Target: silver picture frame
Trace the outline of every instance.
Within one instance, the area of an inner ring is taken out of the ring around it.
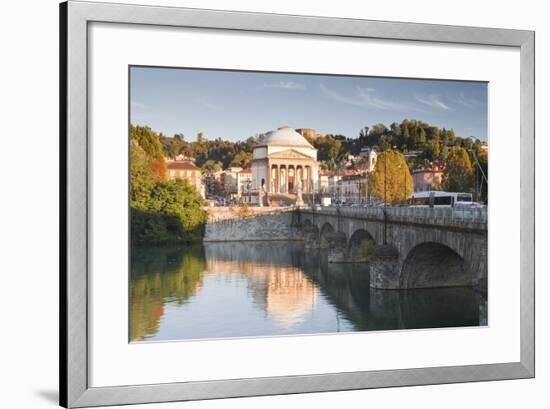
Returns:
[[[534,311],[535,169],[534,165],[535,131],[535,59],[535,33],[531,31],[333,18],[192,9],[181,8],[68,1],[60,5],[60,221],[60,404],[65,407],[82,407],[301,393],[419,385],[529,378],[535,375]],[[195,382],[99,387],[89,386],[88,327],[88,137],[88,75],[88,26],[90,22],[118,23],[157,26],[167,26],[342,37],[499,46],[519,49],[521,64],[520,102],[521,140],[520,165],[521,174],[520,297],[520,343],[521,353],[519,361],[490,364],[339,373]]]

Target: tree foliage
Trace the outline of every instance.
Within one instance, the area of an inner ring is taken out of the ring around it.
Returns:
[[[457,136],[453,129],[439,128],[419,120],[404,119],[401,123],[394,122],[388,127],[381,123],[361,128],[357,138],[343,138],[340,153],[342,157],[348,154],[356,155],[365,147],[373,148],[378,151],[383,151],[387,149],[396,149],[402,152],[417,151],[420,153],[411,161],[411,166],[426,161],[441,160],[445,158],[453,147],[458,146],[468,150],[472,149],[478,157],[482,155],[480,140],[470,137],[465,138]]]
[[[386,196],[386,202],[394,204],[404,202],[408,196],[413,193],[413,180],[404,156],[399,152],[395,150],[388,150],[381,153],[378,157],[374,170],[369,177],[369,194],[382,202]]]
[[[230,163],[230,166],[243,167],[245,167],[252,159],[252,152],[248,152],[244,150],[240,150],[242,151],[237,152],[234,157]]]
[[[473,183],[473,169],[471,161],[467,151],[462,147],[453,147],[446,160],[446,167],[443,176],[443,186],[444,190],[454,192],[468,192],[472,191]]]
[[[444,160],[450,152],[453,147],[462,147],[475,153],[478,157],[482,157],[481,141],[471,137],[458,137],[452,129],[440,128],[416,119],[404,119],[401,123],[393,122],[388,126],[382,123],[366,126],[360,129],[357,136],[349,136],[329,134],[313,138],[308,135],[306,139],[318,150],[318,158],[323,169],[335,169],[341,160],[349,155],[358,155],[363,148],[373,148],[379,152],[389,149],[394,149],[401,152],[418,151],[417,155],[409,159],[409,164],[413,167],[426,161]],[[235,142],[220,138],[210,139],[203,133],[199,133],[194,141],[188,142],[183,134],[179,133],[171,137],[158,134],[163,155],[171,159],[181,154],[194,159],[196,164],[204,170],[212,165],[202,168],[208,161],[219,162],[224,169],[230,166],[247,166],[251,159],[254,147],[265,138],[265,134],[258,134],[250,137],[243,141]],[[150,142],[148,137],[152,131],[146,127],[135,127],[140,129],[136,136],[144,139],[146,153],[153,152],[158,155],[158,149]]]
[[[186,180],[179,179],[173,180],[165,180],[166,172],[166,166],[163,159],[157,158],[157,149],[161,146],[157,135],[142,127],[139,132],[132,126],[131,131],[130,160],[130,196],[131,218],[131,238],[133,243],[149,244],[171,242],[183,242],[190,243],[201,239],[203,227],[207,218],[207,213],[202,207],[202,199],[194,187],[190,186]],[[151,136],[157,138],[155,144]],[[144,143],[145,148],[140,144]]]
[[[332,135],[327,135],[318,137],[314,141],[314,145],[318,150],[318,160],[326,163],[329,169],[333,169],[338,161],[342,155],[342,141],[338,138]]]
[[[142,126],[131,126],[130,137],[131,135],[131,140],[135,140],[138,144],[145,152],[150,159],[151,160],[162,160],[164,156],[163,153],[163,149],[159,139],[159,135],[158,135],[148,127]]]
[[[218,138],[211,140],[206,137],[202,132],[197,135],[196,141],[190,142],[185,141],[183,134],[177,134],[172,137],[159,135],[159,139],[165,156],[169,158],[174,158],[180,154],[195,160],[196,165],[204,169],[213,167],[211,163],[205,167],[204,166],[208,162],[219,163],[224,168],[231,166],[246,166],[252,158],[252,153],[255,146],[265,137],[262,133],[242,141],[234,142]]]
[[[202,273],[206,268],[206,262],[203,250],[197,246],[189,246],[184,249],[174,246],[164,246],[160,248],[145,247],[131,253],[132,277],[130,285],[130,340],[146,339],[150,335],[157,334],[163,311],[163,306],[166,299],[178,304],[183,304],[200,289],[203,277]]]

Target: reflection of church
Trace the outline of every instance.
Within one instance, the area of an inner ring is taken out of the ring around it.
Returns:
[[[214,260],[208,260],[206,274],[218,274],[222,271],[226,274],[234,274],[245,275],[253,302],[266,311],[267,315],[277,326],[287,329],[302,322],[307,313],[311,313],[317,303],[318,291],[316,286],[301,269],[291,266],[283,266],[232,261]]]
[[[309,280],[303,271],[294,267],[288,267],[284,268],[280,268],[268,275],[267,286],[264,303],[268,316],[281,327],[285,328],[289,328],[302,322],[306,314],[311,312],[317,302],[318,291],[314,283]],[[254,280],[252,277],[251,282],[252,290],[254,293]]]
[[[271,193],[296,193],[300,190],[304,192],[312,192],[317,183],[318,173],[317,150],[301,135],[291,128],[287,127],[282,127],[274,131],[268,132],[265,139],[256,146],[253,153],[252,170],[252,182],[253,190],[258,191],[262,190]]]

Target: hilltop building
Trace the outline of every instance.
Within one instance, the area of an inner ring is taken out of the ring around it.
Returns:
[[[309,128],[300,128],[296,129],[296,132],[308,139],[310,140],[314,140],[320,136],[321,136],[315,129]]]

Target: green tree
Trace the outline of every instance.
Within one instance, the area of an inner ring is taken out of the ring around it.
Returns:
[[[473,180],[473,168],[467,150],[461,147],[453,147],[446,159],[446,166],[443,175],[443,188],[448,191],[455,192],[469,192],[472,190]]]
[[[243,167],[252,159],[252,153],[248,152],[244,151],[239,151],[234,157],[232,161],[230,162],[230,166],[234,166]]]
[[[184,180],[178,179],[171,181],[164,180],[165,165],[159,136],[146,127],[131,127],[130,154],[130,195],[131,237],[132,243],[152,244],[170,242],[180,242],[189,243],[200,240],[202,236],[202,230],[207,218],[207,213],[202,206],[202,199],[197,191]]]
[[[395,150],[386,150],[378,156],[374,171],[369,175],[369,191],[374,197],[383,202],[385,196],[387,202],[393,204],[405,201],[407,197],[413,193],[413,182],[412,177],[404,156],[399,152]]]
[[[135,140],[144,151],[151,160],[158,159],[163,159],[163,149],[158,135],[154,132],[148,127],[140,126],[135,126],[131,125],[130,132],[131,140]]]
[[[324,161],[328,164],[333,166],[340,159],[341,155],[341,149],[342,145],[342,141],[330,135],[322,137],[318,137],[315,141],[315,146],[318,150],[318,160]]]
[[[200,238],[202,234],[202,229],[207,219],[207,212],[202,208],[203,202],[200,196],[187,180],[177,178],[177,179],[169,181],[162,181],[156,184],[151,193],[149,205],[149,210],[157,214],[163,215],[165,220],[167,229],[175,241],[192,242]]]
[[[132,208],[141,209],[146,209],[149,196],[156,182],[156,178],[150,165],[150,160],[143,149],[139,145],[137,140],[132,139],[130,146],[130,204]]]
[[[213,160],[207,160],[203,165],[201,168],[201,172],[204,174],[209,174],[214,173],[221,170],[222,168],[222,163],[218,161],[219,162],[217,162]]]

